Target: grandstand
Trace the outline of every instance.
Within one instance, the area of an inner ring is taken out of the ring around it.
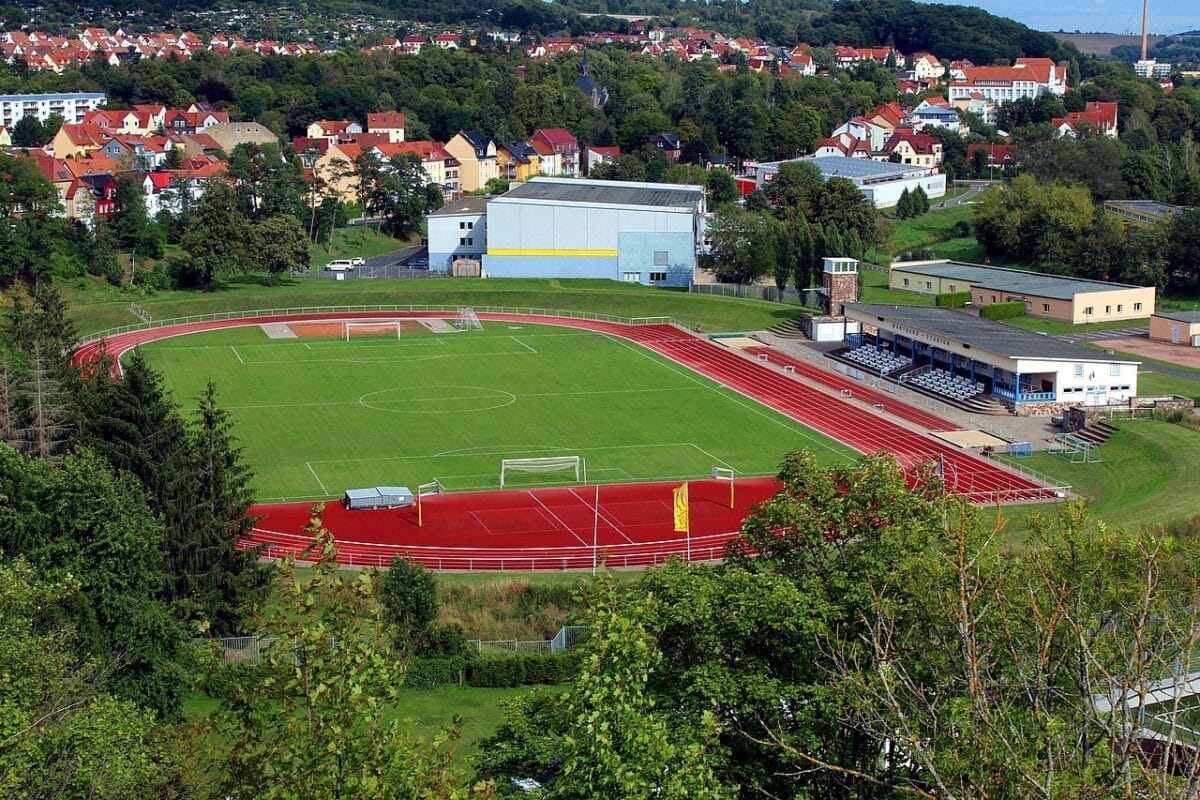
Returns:
[[[1031,332],[949,308],[856,303],[844,303],[847,350],[832,354],[839,359],[868,364],[897,381],[957,405],[993,399],[1021,412],[1053,411],[1061,404],[1100,406],[1127,402],[1137,396],[1137,371],[1140,363]],[[870,351],[891,355],[887,361]]]

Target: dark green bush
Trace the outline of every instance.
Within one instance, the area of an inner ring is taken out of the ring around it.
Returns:
[[[980,316],[987,319],[996,320],[1002,320],[1025,316],[1025,303],[1018,301],[1012,301],[985,305],[980,308]]]
[[[409,660],[405,683],[407,687],[423,689],[437,686],[462,683],[469,662],[467,658],[460,656],[456,657],[439,657],[429,658],[415,657]]]
[[[490,688],[540,684],[559,684],[572,680],[579,667],[581,650],[560,653],[533,653],[490,656],[477,659],[471,662],[467,670],[467,682],[472,686]]]
[[[971,301],[971,296],[970,292],[951,292],[939,294],[935,296],[935,305],[942,307],[955,308],[961,308]]]

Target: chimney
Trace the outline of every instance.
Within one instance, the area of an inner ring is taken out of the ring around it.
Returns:
[[[1148,4],[1149,0],[1143,0],[1142,28],[1141,29],[1141,61],[1148,61]]]

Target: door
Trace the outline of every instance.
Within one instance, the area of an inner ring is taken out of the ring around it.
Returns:
[[[1180,344],[1180,335],[1181,337],[1180,325],[1174,323],[1171,327],[1171,338],[1172,344],[1176,345]]]

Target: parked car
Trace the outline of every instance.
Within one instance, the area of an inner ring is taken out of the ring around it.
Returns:
[[[324,269],[335,272],[339,272],[352,271],[356,266],[353,259],[336,259],[328,263]]]
[[[352,266],[353,267],[357,268],[365,265],[365,259],[362,257],[355,257],[350,259]]]

